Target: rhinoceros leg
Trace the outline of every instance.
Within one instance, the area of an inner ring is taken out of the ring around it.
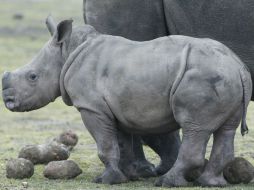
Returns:
[[[80,110],[81,115],[84,123],[86,127],[96,142],[97,145],[98,155],[100,159],[103,163],[105,165],[105,169],[103,173],[94,180],[97,183],[111,184],[115,184],[122,183],[127,181],[126,177],[119,168],[120,153],[119,148],[117,137],[117,129],[113,120],[108,116],[104,114],[92,112],[85,110]]]
[[[177,131],[166,134],[143,136],[141,137],[137,135],[132,135],[119,131],[118,134],[119,138],[118,138],[121,155],[120,164],[120,168],[129,179],[134,180],[139,177],[147,178],[148,177],[153,177],[157,175],[162,175],[169,171],[171,167],[172,167],[176,160],[181,142],[180,140],[179,131]],[[149,162],[145,157],[141,141],[142,141],[156,152],[160,156],[161,160],[160,164],[155,169],[154,165]]]
[[[157,175],[162,175],[169,171],[174,164],[177,158],[177,157],[181,143],[179,132],[180,131],[177,131],[166,134],[164,134],[149,136],[143,136],[142,138],[145,143],[146,144],[150,147],[159,155],[161,159],[160,164],[156,167],[156,171]]]
[[[157,180],[155,185],[158,186],[176,187],[179,186],[189,186],[189,182],[185,179],[186,174],[191,170],[193,169],[202,167],[205,163],[205,154],[206,146],[210,136],[211,132],[206,130],[201,130],[197,133],[195,125],[192,127],[190,123],[189,124],[185,123],[189,126],[187,128],[183,127],[183,138],[181,148],[180,148],[178,157],[174,165],[169,171],[169,172],[164,175]]]
[[[134,165],[135,156],[133,150],[133,146],[131,140],[131,136],[128,134],[120,130],[118,130],[117,134],[119,146],[120,152],[120,156],[119,167],[128,179],[133,180],[137,180],[138,178],[139,177]]]
[[[212,133],[219,129],[228,119],[235,110],[241,103],[241,91],[236,88],[233,92],[232,86],[228,85],[217,89],[217,96],[214,92],[213,86],[203,78],[209,77],[209,76],[200,75],[196,72],[189,72],[187,71],[181,82],[175,92],[171,97],[172,107],[175,119],[181,127],[183,135],[182,144],[180,148],[178,157],[174,165],[169,172],[162,176],[156,184],[169,187],[174,186],[188,186],[189,184],[185,177],[187,173],[196,168],[204,167],[205,162],[205,155],[207,143]],[[231,140],[228,144],[228,145],[233,144]],[[220,135],[225,136],[225,133]],[[221,142],[217,141],[218,145]]]
[[[131,135],[119,130],[118,133],[118,139],[120,150],[120,161],[119,166],[123,173],[131,180],[135,180],[139,178],[140,177],[146,178],[147,177],[152,177],[156,176],[156,173],[154,165],[147,161],[145,158],[140,137],[140,136],[135,135]]]
[[[134,165],[137,173],[138,173],[139,177],[147,178],[150,177],[154,177],[157,175],[155,170],[155,166],[146,159],[143,149],[141,137],[137,135],[132,138],[133,149],[135,157],[134,161]]]
[[[241,108],[240,110],[235,112],[232,118],[231,118],[220,128],[214,132],[214,139],[213,146],[210,158],[208,163],[202,175],[198,178],[197,183],[204,186],[223,186],[227,185],[227,183],[223,175],[223,169],[226,165],[226,164],[234,159],[234,138],[236,129],[238,126],[240,122],[241,114]]]

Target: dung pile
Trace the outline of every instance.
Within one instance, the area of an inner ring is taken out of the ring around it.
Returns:
[[[68,147],[69,150],[71,150],[75,147],[73,146],[76,146],[78,142],[78,137],[75,133],[70,130],[66,131],[62,133],[57,137],[54,139],[52,140],[60,144],[63,144]]]
[[[254,177],[254,168],[252,164],[245,159],[240,157],[236,157],[235,159],[227,164],[223,171],[224,176],[227,181],[232,184],[238,184],[242,183],[246,184],[250,182]]]
[[[11,159],[7,162],[6,167],[6,177],[9,178],[19,179],[30,178],[34,173],[34,166],[32,162],[28,160],[21,158],[17,158],[19,159]]]
[[[79,167],[74,161],[70,160],[64,160],[62,161],[53,161],[48,164],[45,168],[44,173],[43,173],[46,178],[53,179],[71,179],[76,177],[82,173],[82,171]]]
[[[23,158],[29,160],[34,164],[46,164],[52,161],[63,160],[69,159],[70,153],[66,146],[61,144],[51,143],[50,144],[34,145],[28,145],[22,148],[20,152],[19,153],[19,158]]]
[[[51,141],[49,143],[37,145],[28,145],[22,148],[19,153],[18,159],[11,159],[7,162],[6,167],[6,177],[11,178],[20,179],[29,178],[33,175],[34,171],[34,164],[49,164],[45,167],[44,176],[50,179],[69,179],[74,178],[81,174],[82,170],[79,167],[75,162],[71,160],[66,160],[70,157],[70,152],[73,148],[73,147],[77,145],[78,141],[78,136],[72,131],[68,130],[68,131],[62,133]]]

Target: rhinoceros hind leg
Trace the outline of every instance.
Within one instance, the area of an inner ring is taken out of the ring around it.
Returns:
[[[211,134],[211,132],[209,131],[203,130],[199,127],[199,131],[194,130],[198,127],[196,125],[189,123],[184,124],[189,127],[187,127],[183,126],[183,137],[182,144],[180,148],[178,157],[174,165],[170,170],[169,172],[164,175],[157,181],[155,185],[158,186],[172,187],[185,186],[189,186],[190,184],[185,178],[186,175],[190,170],[201,167],[205,164],[205,152],[207,143]]]
[[[214,139],[213,146],[210,158],[208,163],[202,175],[197,179],[197,183],[200,185],[205,186],[225,186],[228,184],[223,175],[223,169],[226,165],[226,164],[234,159],[234,138],[236,129],[238,126],[240,122],[241,116],[241,109],[234,113],[233,117],[230,117],[230,118],[224,125],[214,132]]]

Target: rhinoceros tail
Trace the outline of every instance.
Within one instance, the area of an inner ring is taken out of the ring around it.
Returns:
[[[246,69],[244,65],[240,70],[240,76],[243,89],[243,105],[242,103],[243,108],[242,115],[241,128],[241,132],[242,136],[243,136],[248,133],[248,127],[246,121],[247,109],[249,101],[250,101],[252,89],[252,83],[251,85],[250,75],[248,71]]]

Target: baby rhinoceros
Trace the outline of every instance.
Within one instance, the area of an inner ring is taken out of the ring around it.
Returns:
[[[10,110],[20,112],[34,110],[44,106],[61,96],[66,104],[75,106],[80,113],[85,125],[97,143],[99,157],[105,165],[105,171],[94,180],[99,183],[113,184],[126,182],[127,178],[119,168],[120,155],[116,131],[120,129],[132,134],[136,133],[146,135],[170,132],[182,128],[183,134],[183,140],[177,160],[172,168],[163,176],[157,180],[156,185],[161,186],[187,186],[186,174],[192,169],[202,167],[205,162],[205,155],[207,143],[211,135],[214,134],[214,141],[210,159],[197,181],[202,186],[223,186],[227,184],[222,174],[223,168],[234,156],[233,146],[235,131],[241,120],[242,135],[246,133],[248,129],[246,123],[246,111],[251,97],[252,85],[250,74],[240,59],[229,49],[219,42],[209,39],[200,39],[175,35],[144,42],[131,41],[121,37],[100,34],[92,27],[87,25],[72,29],[72,20],[64,20],[55,27],[49,27],[53,36],[30,63],[12,72],[6,72],[3,76],[2,83],[5,106]]]

